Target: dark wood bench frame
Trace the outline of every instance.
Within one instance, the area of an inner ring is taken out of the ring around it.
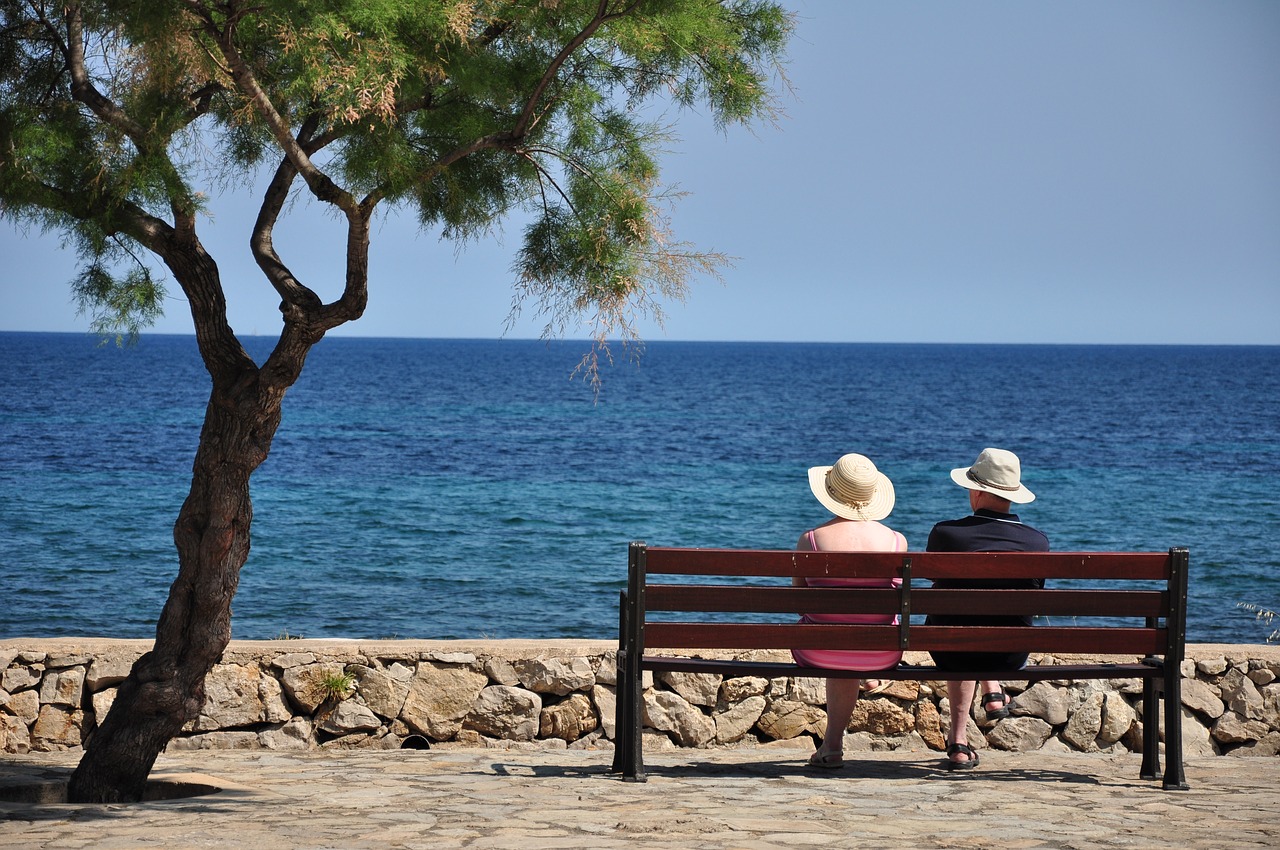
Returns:
[[[743,550],[654,547],[635,541],[629,545],[628,589],[621,594],[615,753],[612,769],[632,781],[645,781],[641,731],[644,670],[764,677],[865,678],[928,681],[952,679],[1024,681],[1139,678],[1143,682],[1141,779],[1159,779],[1159,704],[1164,699],[1166,765],[1163,789],[1184,790],[1181,723],[1181,663],[1184,657],[1189,551],[1173,547],[1166,553],[934,553],[842,553],[778,550]],[[943,673],[932,666],[901,665],[886,671],[840,671],[781,663],[697,657],[692,650],[796,649],[944,650],[1135,656],[1135,662],[1032,665],[1016,672],[975,669]],[[1124,618],[1133,625],[931,626],[912,622],[912,615],[955,614],[1040,616],[1076,618]],[[1090,580],[1089,588],[1016,590],[934,589],[928,583],[939,578]],[[898,614],[898,625],[800,624],[794,612]],[[901,578],[900,588],[815,588],[790,586],[792,577]],[[788,614],[784,622],[710,622],[691,618],[649,619],[652,612]],[[719,577],[716,583],[654,584],[650,575]],[[761,584],[759,579],[786,579],[788,584]],[[656,648],[672,654],[648,654]]]

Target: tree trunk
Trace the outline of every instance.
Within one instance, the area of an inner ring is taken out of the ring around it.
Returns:
[[[120,685],[111,710],[90,738],[68,788],[68,801],[105,803],[140,800],[155,759],[184,726],[197,718],[203,705],[205,677],[219,660],[231,637],[231,605],[241,570],[249,555],[252,512],[248,478],[264,459],[280,421],[282,394],[260,392],[255,375],[246,375],[240,386],[227,393],[215,385],[208,408],[194,467],[191,488],[175,523],[174,535],[179,557],[179,570],[159,620],[154,648],[138,660],[127,679]]]
[[[205,677],[221,657],[231,637],[231,605],[241,570],[249,555],[252,513],[249,478],[266,458],[280,422],[285,391],[298,377],[310,347],[323,334],[302,334],[288,324],[275,351],[261,370],[245,352],[228,325],[216,266],[197,244],[169,253],[165,258],[189,298],[201,355],[213,384],[193,468],[190,491],[173,526],[179,569],[159,619],[154,647],[137,661],[119,688],[111,709],[86,743],[84,754],[68,785],[69,802],[109,803],[139,801],[156,758],[187,723],[196,720],[203,706]]]

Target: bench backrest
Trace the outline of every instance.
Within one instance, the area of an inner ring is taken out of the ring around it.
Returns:
[[[1188,550],[1178,547],[1163,553],[1046,553],[830,552],[669,548],[632,543],[621,624],[623,642],[636,651],[655,648],[932,650],[1160,655],[1180,661],[1185,638]],[[1048,616],[1049,626],[922,626],[919,615]],[[1043,589],[934,589],[931,581],[948,578],[996,580],[1043,579],[1051,585]],[[897,625],[799,624],[797,612],[820,614],[898,614]],[[793,577],[902,580],[899,588],[791,587]],[[717,615],[767,615],[752,622],[715,622]],[[651,576],[702,577],[700,582],[653,583]],[[1053,588],[1054,580],[1088,581],[1088,587]],[[1098,618],[1121,618],[1121,624],[1098,625]],[[665,614],[652,620],[650,612]]]

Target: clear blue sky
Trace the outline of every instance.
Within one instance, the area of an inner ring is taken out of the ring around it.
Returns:
[[[687,303],[669,305],[666,329],[646,328],[648,339],[971,342],[1280,343],[1280,3],[1275,0],[1080,0],[1076,2],[920,2],[916,0],[788,0],[799,17],[780,124],[717,135],[704,115],[683,114],[664,175],[690,193],[674,212],[679,237],[738,258],[723,282],[697,280]],[[373,234],[371,303],[364,319],[336,333],[363,336],[494,337],[503,335],[511,298],[509,269],[519,230],[456,250],[406,216],[384,222]],[[66,287],[75,263],[56,241],[0,224],[0,330],[83,331]],[[254,206],[247,196],[220,197],[202,231],[227,283],[232,325],[242,333],[275,333],[278,302],[244,248]],[[306,282],[331,298],[340,285],[341,227],[314,209],[302,209],[301,221],[276,239],[282,254]],[[190,333],[190,320],[175,284],[159,332]],[[506,333],[512,337],[537,337],[542,325],[528,316]]]

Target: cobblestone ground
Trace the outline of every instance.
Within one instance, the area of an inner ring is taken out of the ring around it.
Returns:
[[[612,755],[605,751],[535,751],[468,749],[323,752],[206,751],[162,755],[152,778],[219,787],[217,793],[130,805],[86,806],[41,802],[0,802],[0,847],[9,848],[473,848],[780,848],[827,847],[960,848],[1280,848],[1280,761],[1274,758],[1204,758],[1187,761],[1188,792],[1164,792],[1158,782],[1140,781],[1138,756],[985,752],[978,770],[949,774],[936,753],[869,753],[852,756],[841,771],[814,772],[804,766],[809,748],[775,747],[670,751],[648,757],[649,782],[629,784],[606,772]],[[18,796],[14,788],[65,783],[76,754],[0,755],[0,798]]]

